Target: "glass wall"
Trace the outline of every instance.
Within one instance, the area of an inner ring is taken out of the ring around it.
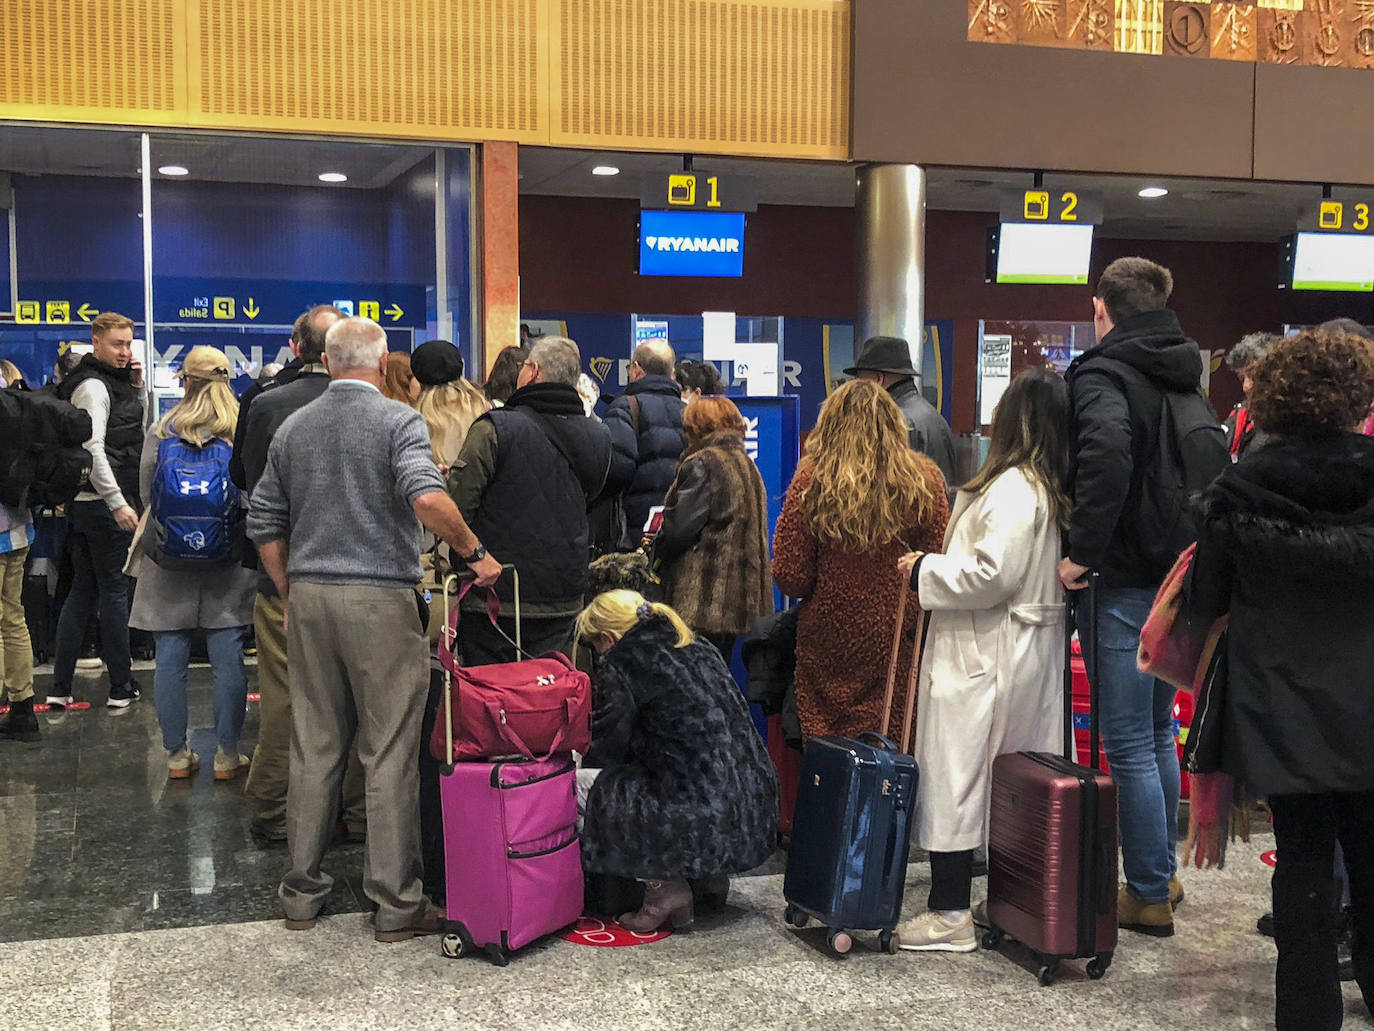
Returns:
[[[474,336],[471,266],[471,148],[184,133],[138,133],[0,125],[0,187],[7,172],[13,182],[15,245],[4,296],[18,290],[13,316],[0,315],[0,355],[15,361],[34,385],[46,381],[59,349],[90,343],[85,324],[101,310],[121,311],[138,321],[152,389],[164,409],[179,395],[174,374],[188,349],[203,343],[226,350],[241,391],[271,365],[290,361],[289,336],[295,317],[314,304],[329,303],[376,320],[387,330],[392,351],[407,351],[434,335],[452,339],[469,357]]]

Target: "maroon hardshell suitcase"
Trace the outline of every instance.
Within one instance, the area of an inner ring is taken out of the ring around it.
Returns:
[[[1086,959],[1089,978],[1101,979],[1110,965],[1117,942],[1117,789],[1109,775],[1098,770],[1099,757],[1097,648],[1086,648],[1092,687],[1090,765],[1076,764],[1071,710],[1072,676],[1068,651],[1074,621],[1071,602],[1067,612],[1065,671],[1065,757],[1047,753],[1023,752],[999,756],[994,760],[988,856],[988,929],[983,945],[994,950],[1006,935],[1020,941],[1040,957],[1039,984],[1052,984],[1062,959]],[[1097,625],[1095,578],[1087,593],[1089,634],[1095,638]]]

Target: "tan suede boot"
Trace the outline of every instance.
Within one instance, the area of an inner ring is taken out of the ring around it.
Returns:
[[[1171,876],[1169,888],[1171,908],[1176,909],[1182,904],[1186,897],[1183,886],[1179,878],[1176,874]]]
[[[1139,899],[1127,888],[1123,887],[1118,895],[1118,921],[1121,928],[1157,937],[1168,937],[1174,934],[1173,914],[1172,907],[1168,901],[1151,904],[1145,903]]]
[[[644,903],[637,913],[622,915],[618,921],[622,927],[634,933],[647,934],[656,931],[666,923],[671,922],[673,928],[679,930],[690,926],[694,921],[693,898],[691,888],[684,879],[666,882],[656,881],[646,881]]]

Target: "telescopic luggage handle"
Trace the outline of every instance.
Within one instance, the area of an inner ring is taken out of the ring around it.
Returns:
[[[1087,611],[1086,634],[1080,633],[1080,642],[1089,688],[1090,768],[1098,769],[1101,750],[1099,718],[1100,709],[1099,652],[1097,637],[1098,623],[1097,596],[1099,574],[1094,570],[1088,574],[1088,586],[1082,590],[1066,592],[1066,621],[1064,667],[1064,755],[1070,761],[1075,761],[1076,757],[1072,701],[1073,693],[1072,642],[1080,596],[1086,596]]]
[[[881,735],[885,740],[889,732],[906,607],[909,594],[913,593],[906,581],[901,582],[883,710]],[[912,734],[917,686],[925,628],[925,613],[917,621],[912,661],[909,671],[907,700],[901,745],[901,753],[910,755],[913,744]]]
[[[460,573],[450,573],[442,582],[444,624],[442,636],[456,662],[457,644],[457,632],[451,625],[450,597],[460,600],[475,584],[475,575],[469,568]],[[454,764],[454,748],[452,698],[452,677],[450,666],[440,663],[443,667],[443,684],[446,754],[446,765],[451,768]],[[509,570],[512,574],[515,623],[515,645],[518,652],[522,652],[520,577],[515,565],[502,565],[502,572]],[[490,605],[493,601],[499,611],[499,601],[492,590],[488,610],[495,624],[496,614]],[[467,581],[461,588],[455,591],[460,581]]]

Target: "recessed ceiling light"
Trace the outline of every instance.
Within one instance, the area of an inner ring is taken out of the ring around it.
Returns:
[[[592,174],[596,176],[614,176],[619,174],[620,170],[618,167],[609,165],[597,165],[592,170]]]
[[[319,175],[318,179],[323,182],[330,183],[341,183],[346,182],[348,178],[345,174],[337,172],[327,172]]]
[[[189,170],[185,166],[171,164],[158,167],[158,173],[169,176],[184,176],[189,174]]]
[[[1169,191],[1165,188],[1157,186],[1150,186],[1140,190],[1137,196],[1147,199],[1155,199],[1167,196]]]

